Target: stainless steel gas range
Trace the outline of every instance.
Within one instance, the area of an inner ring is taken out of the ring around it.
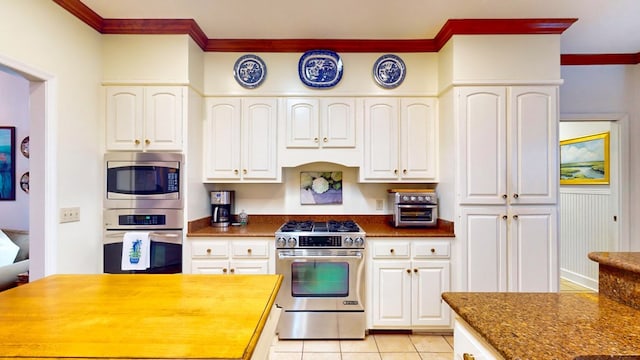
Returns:
[[[364,305],[365,233],[354,221],[328,221],[324,222],[304,221],[285,222],[275,234],[276,254],[276,273],[284,275],[283,282],[277,298],[276,303],[283,311],[278,327],[278,335],[280,339],[361,339],[365,337],[366,322]]]

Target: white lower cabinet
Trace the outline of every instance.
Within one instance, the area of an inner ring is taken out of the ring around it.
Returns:
[[[454,360],[498,360],[503,358],[493,347],[484,340],[485,339],[473,329],[462,319],[456,316],[454,327]]]
[[[219,238],[190,238],[191,252],[191,262],[190,267],[185,266],[185,268],[191,268],[191,273],[198,274],[265,274],[274,273],[275,269],[273,257],[272,253],[274,246],[271,240],[265,239],[237,239],[231,240]]]
[[[377,240],[368,239],[370,251],[370,307],[372,328],[387,329],[422,329],[451,329],[451,312],[448,306],[441,298],[442,292],[449,291],[450,281],[450,247],[449,240],[409,240],[395,239]]]

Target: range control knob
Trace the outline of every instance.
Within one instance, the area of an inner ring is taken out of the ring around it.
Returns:
[[[296,246],[296,242],[297,242],[295,238],[292,237],[287,240],[287,246],[290,247],[294,247]]]
[[[276,239],[276,247],[279,248],[285,247],[286,243],[287,243],[285,238],[281,236]]]
[[[360,237],[357,237],[354,241],[354,245],[357,247],[363,247],[364,243],[364,239]]]
[[[352,238],[348,237],[346,237],[343,242],[343,243],[346,247],[350,247],[353,246],[354,242]]]
[[[403,201],[408,201],[409,199],[410,198],[406,195],[402,196],[402,198]]]

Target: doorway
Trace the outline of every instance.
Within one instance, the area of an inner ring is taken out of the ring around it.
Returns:
[[[628,132],[628,116],[620,114],[586,114],[582,115],[563,115],[560,124],[559,141],[606,132],[610,132],[610,184],[586,185],[561,185],[559,205],[560,213],[560,274],[561,278],[594,290],[598,288],[598,264],[588,259],[588,253],[596,251],[629,251],[629,242],[628,165]]]
[[[30,282],[56,272],[57,229],[55,216],[57,205],[56,176],[55,171],[56,165],[55,128],[56,122],[55,113],[55,103],[56,95],[55,78],[51,75],[28,65],[0,55],[0,67],[29,81],[29,151],[30,155],[29,162],[30,181],[29,192],[29,240],[30,244],[29,259],[29,272]]]

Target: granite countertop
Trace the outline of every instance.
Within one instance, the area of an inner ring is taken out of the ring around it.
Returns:
[[[330,219],[341,220],[351,219],[357,222],[363,229],[368,237],[455,237],[453,223],[439,219],[437,227],[397,228],[391,224],[391,215],[254,215],[249,217],[249,223],[245,226],[230,226],[223,228],[211,227],[209,217],[188,222],[187,237],[273,237],[275,233],[282,224],[290,220],[304,220],[325,221]]]
[[[593,355],[640,355],[640,311],[598,294],[579,293],[445,293],[441,296],[456,313],[480,334],[506,359],[573,359],[578,356]]]

